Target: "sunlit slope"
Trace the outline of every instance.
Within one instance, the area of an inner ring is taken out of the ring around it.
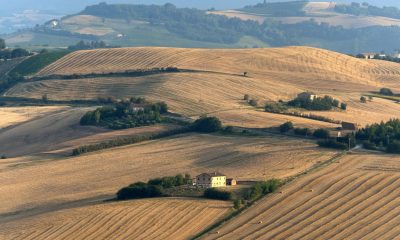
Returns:
[[[223,217],[231,208],[231,203],[219,201],[191,199],[149,199],[126,202],[102,204],[58,211],[5,224],[0,226],[0,238],[5,240],[54,239],[139,239],[189,239]]]
[[[282,136],[250,137],[201,135],[192,134],[142,143],[119,148],[111,149],[80,156],[57,160],[49,160],[9,159],[5,161],[0,161],[0,177],[2,184],[0,191],[0,221],[32,214],[50,211],[73,203],[95,199],[112,198],[119,188],[138,181],[146,181],[151,178],[174,175],[180,173],[188,173],[192,175],[210,171],[221,171],[229,176],[244,180],[258,180],[266,178],[289,176],[310,167],[318,161],[325,161],[335,154],[331,151],[319,148],[312,141],[297,139],[293,139]]]
[[[221,234],[210,234],[204,239],[338,239],[397,239],[400,233],[399,225],[400,203],[399,189],[400,185],[400,158],[392,155],[352,154],[324,169],[301,178],[283,188],[281,193],[277,193],[270,195],[218,230]]]
[[[139,48],[101,49],[96,50],[78,51],[68,55],[40,71],[37,75],[65,74],[70,75],[75,73],[79,74],[117,72],[123,72],[127,70],[148,69],[166,67],[177,67],[183,69],[199,70],[235,74],[241,74],[246,71],[250,74],[265,74],[271,72],[305,74],[316,75],[330,79],[336,79],[349,82],[364,83],[370,81],[374,82],[390,75],[400,76],[400,71],[394,63],[365,61],[341,54],[325,50],[306,47],[294,47],[263,49],[189,49],[144,47]]]

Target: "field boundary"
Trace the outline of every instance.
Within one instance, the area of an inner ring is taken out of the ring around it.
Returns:
[[[301,177],[308,174],[318,170],[324,167],[326,167],[340,159],[346,155],[347,155],[348,151],[344,151],[336,154],[332,157],[325,161],[315,164],[311,167],[291,177],[289,177],[283,180],[282,183],[281,187],[291,183]],[[195,240],[197,240],[226,223],[243,212],[251,207],[259,201],[266,197],[270,195],[271,194],[267,194],[265,195],[259,199],[250,203],[244,207],[238,210],[234,211],[233,211],[224,217],[219,221],[215,223],[192,238],[190,239]]]

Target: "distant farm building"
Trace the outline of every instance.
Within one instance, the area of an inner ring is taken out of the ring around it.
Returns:
[[[212,173],[203,173],[197,176],[196,179],[196,184],[198,187],[209,188],[222,187],[226,187],[227,179],[226,180],[226,175],[218,172],[214,172]]]
[[[299,99],[308,100],[313,100],[318,97],[315,93],[311,92],[303,92],[297,95],[298,100]]]
[[[364,55],[365,59],[375,59],[375,56],[378,54],[374,53],[364,53],[361,55]]]
[[[354,123],[346,122],[342,122],[342,130],[358,131],[357,130],[361,127],[358,124]]]
[[[231,186],[236,186],[237,185],[237,181],[233,178],[230,178],[226,179],[226,185]]]

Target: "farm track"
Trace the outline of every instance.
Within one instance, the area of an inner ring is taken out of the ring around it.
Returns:
[[[400,173],[397,169],[400,164],[400,158],[396,156],[384,155],[368,155],[361,153],[356,153],[345,156],[337,163],[301,178],[283,188],[281,193],[276,193],[265,198],[219,229],[220,234],[211,233],[203,239],[377,239],[392,239],[400,233],[399,229],[395,227],[400,223],[398,216],[400,212],[400,194],[398,190],[400,183]],[[393,171],[386,170],[393,167]]]

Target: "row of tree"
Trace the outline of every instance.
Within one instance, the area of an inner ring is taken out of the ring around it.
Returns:
[[[400,10],[396,7],[386,7],[388,6],[380,7],[370,5],[366,2],[362,3],[362,4],[354,2],[350,4],[337,4],[334,9],[336,12],[354,15],[362,15],[381,16],[391,18],[400,19]]]
[[[130,185],[119,190],[116,195],[118,200],[138,199],[143,198],[163,197],[168,196],[164,191],[166,189],[180,186],[190,184],[192,180],[190,174],[181,175],[183,174],[177,174],[179,175],[168,177],[158,178],[149,180],[147,183],[142,182],[138,182]]]

